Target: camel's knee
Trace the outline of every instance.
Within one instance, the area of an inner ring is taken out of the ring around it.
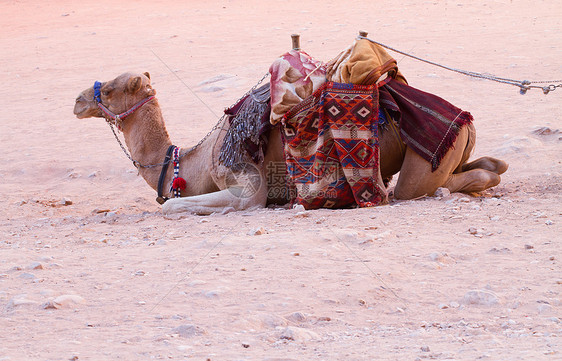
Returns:
[[[482,157],[478,159],[469,163],[464,164],[462,167],[462,171],[464,172],[475,169],[480,169],[487,170],[494,173],[498,174],[502,174],[507,171],[509,165],[505,161],[491,157]]]
[[[494,172],[483,169],[475,169],[465,172],[451,175],[444,185],[445,188],[448,188],[451,193],[456,192],[463,192],[467,193],[474,192],[479,192],[499,184],[501,180],[500,176]]]

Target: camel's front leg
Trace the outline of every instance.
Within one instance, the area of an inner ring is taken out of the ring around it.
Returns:
[[[265,207],[267,199],[267,190],[265,186],[261,186],[254,194],[247,194],[247,190],[240,186],[235,186],[224,190],[200,195],[178,198],[172,198],[162,205],[163,214],[169,214],[186,212],[204,215],[215,213],[221,213],[231,211],[237,211],[249,209],[255,207]]]

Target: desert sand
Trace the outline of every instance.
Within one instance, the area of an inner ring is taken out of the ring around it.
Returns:
[[[307,211],[278,208],[205,216],[163,216],[152,189],[140,178],[102,119],[77,120],[72,113],[75,97],[96,80],[109,80],[126,71],[149,71],[174,144],[188,146],[197,143],[216,122],[222,112],[262,78],[275,58],[291,48],[290,33],[300,33],[302,49],[326,62],[352,43],[359,30],[368,31],[371,38],[415,55],[451,67],[522,80],[562,82],[562,5],[556,1],[384,1],[360,2],[338,1],[54,1],[1,1],[0,178],[0,360],[429,360],[560,360],[562,356],[562,249],[561,242],[562,206],[562,87],[546,95],[538,88],[521,95],[516,87],[468,77],[395,54],[399,67],[414,87],[439,95],[474,116],[478,136],[473,158],[489,154],[511,164],[500,185],[474,197],[461,194],[398,202],[376,208]]]

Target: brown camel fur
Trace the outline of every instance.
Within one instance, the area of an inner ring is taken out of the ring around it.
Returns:
[[[431,195],[440,187],[448,188],[452,192],[478,192],[499,184],[501,174],[507,170],[508,165],[503,161],[489,157],[480,158],[470,163],[466,163],[474,146],[475,132],[473,124],[462,128],[453,146],[442,160],[438,169],[431,173],[431,165],[404,144],[401,140],[395,125],[380,133],[380,165],[382,177],[387,179],[400,171],[393,197],[400,199],[411,199],[426,195]],[[268,203],[283,203],[286,199],[268,199],[268,189],[277,185],[266,182],[279,177],[266,176],[267,165],[284,163],[283,146],[279,129],[275,127],[270,133],[264,161],[256,166],[262,181],[250,192],[244,192],[244,176],[236,176],[237,182],[232,183],[232,172],[213,160],[214,147],[221,139],[223,132],[215,131],[196,149],[182,158],[180,162],[180,176],[188,180],[188,188],[181,193],[182,198],[171,198],[163,206],[163,213],[188,212],[206,214],[263,207]],[[144,165],[161,163],[168,148],[172,143],[167,132],[157,99],[153,99],[131,114],[119,124],[132,158]],[[113,80],[103,83],[101,89],[101,102],[111,111],[116,114],[122,113],[138,102],[157,93],[151,86],[149,74],[124,73]],[[94,89],[90,87],[82,92],[76,99],[74,113],[78,118],[105,117],[93,99]],[[152,188],[156,190],[161,167],[146,168],[140,167],[138,172]],[[166,175],[164,190],[166,196],[174,174],[171,166]]]

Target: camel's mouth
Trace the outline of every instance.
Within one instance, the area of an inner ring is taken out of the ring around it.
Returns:
[[[76,98],[74,109],[73,112],[78,119],[82,119],[90,117],[100,117],[102,116],[100,111],[96,104],[92,101],[87,100],[82,94]]]

